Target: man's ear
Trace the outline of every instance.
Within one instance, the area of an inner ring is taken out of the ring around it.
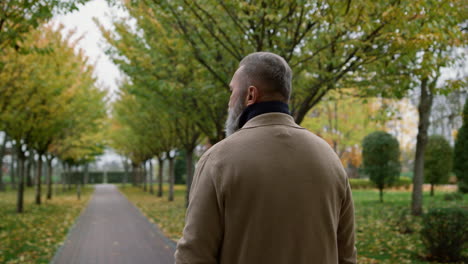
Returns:
[[[246,101],[247,99],[246,105],[248,106],[253,104],[257,102],[259,97],[259,91],[257,87],[253,86],[249,86],[247,92],[247,96]]]

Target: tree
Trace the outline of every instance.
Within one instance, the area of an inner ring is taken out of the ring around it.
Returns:
[[[128,92],[135,96],[136,100],[144,102],[145,107],[143,111],[154,116],[166,111],[169,115],[168,123],[163,126],[172,131],[176,138],[177,144],[172,146],[184,150],[187,154],[185,158],[187,166],[187,203],[193,175],[193,162],[194,150],[198,143],[202,132],[213,144],[224,137],[223,124],[225,115],[226,101],[218,101],[213,104],[211,89],[207,88],[206,80],[204,70],[192,59],[187,59],[187,51],[182,42],[173,36],[173,25],[163,24],[157,20],[140,4],[132,4],[128,2],[126,6],[130,13],[136,19],[139,29],[136,33],[125,21],[115,22],[116,34],[112,34],[101,27],[103,33],[110,45],[109,51],[114,61],[128,77],[132,85]],[[167,150],[165,156],[169,161],[169,168],[173,167],[173,156],[168,154]],[[159,62],[159,66],[155,68],[152,62]],[[168,143],[162,143],[167,149]],[[157,137],[162,142],[163,137]],[[171,190],[168,195],[172,197]],[[158,38],[153,37],[158,34]]]
[[[128,157],[132,162],[135,168],[144,161],[158,155],[159,165],[158,181],[159,185],[158,196],[162,196],[162,157],[166,156],[173,165],[174,155],[170,156],[166,154],[175,148],[177,144],[177,134],[174,130],[174,124],[170,110],[163,102],[157,103],[154,99],[151,93],[146,96],[142,96],[138,93],[133,93],[136,89],[135,85],[128,83],[123,83],[120,88],[120,98],[113,105],[113,130],[111,144],[119,153]],[[173,177],[171,172],[170,179]],[[145,91],[141,89],[136,91]]]
[[[37,108],[37,112],[30,121],[35,124],[30,135],[26,140],[28,145],[35,150],[37,154],[36,193],[36,204],[41,204],[41,185],[43,158],[46,154],[54,140],[63,136],[70,123],[70,121],[77,117],[76,112],[79,109],[74,101],[79,100],[81,91],[78,89],[87,90],[87,86],[92,87],[94,82],[92,75],[93,68],[86,65],[87,61],[82,52],[80,53],[75,53],[76,42],[72,41],[73,33],[72,31],[65,39],[60,32],[63,28],[63,25],[54,30],[51,24],[40,28],[40,32],[34,33],[37,34],[34,45],[39,48],[49,48],[51,51],[43,55],[38,56],[34,54],[31,55],[38,58],[30,58],[36,62],[35,70],[30,78],[37,78],[36,86],[35,99],[38,100]],[[47,173],[47,185],[48,189],[47,193],[51,194],[51,179]]]
[[[447,140],[442,136],[438,135],[434,135],[429,138],[428,143],[426,149],[424,160],[424,172],[425,182],[431,183],[431,196],[435,195],[434,194],[434,185],[444,183],[448,181],[450,174],[452,170],[453,152],[452,148]]]
[[[51,18],[57,13],[64,13],[73,11],[78,9],[78,5],[88,2],[90,0],[44,0],[40,1],[22,0],[5,0],[0,2],[0,52],[9,46],[19,49],[19,42],[22,42],[27,34],[32,30],[38,27]],[[0,70],[2,68],[0,64]]]
[[[413,77],[414,82],[409,87],[413,89],[419,88],[420,94],[418,109],[419,117],[418,131],[416,147],[413,182],[412,205],[412,214],[417,215],[422,214],[422,189],[424,169],[424,155],[426,148],[428,137],[428,131],[430,124],[429,116],[430,118],[434,96],[438,94],[447,94],[451,91],[457,90],[464,85],[462,80],[447,80],[440,86],[438,86],[443,67],[448,67],[461,58],[453,57],[453,50],[455,46],[460,45],[460,39],[454,38],[447,41],[443,39],[437,40],[421,51],[421,53],[413,59],[413,65],[409,75]],[[457,33],[456,28],[454,31]],[[459,41],[458,45],[456,41]]]
[[[334,150],[340,158],[342,162],[348,169],[357,168],[361,165],[361,151],[360,144],[365,136],[374,131],[383,128],[385,119],[381,115],[379,110],[380,106],[377,99],[371,99],[364,103],[364,99],[354,97],[350,95],[351,91],[342,94],[332,91],[315,107],[309,113],[304,119],[302,126],[315,133],[326,140]],[[358,173],[353,169],[348,172],[353,172]]]
[[[399,177],[401,167],[399,159],[400,153],[398,140],[391,135],[382,131],[378,131],[372,133],[365,137],[362,144],[363,148],[362,154],[363,156],[363,169],[365,174],[369,175],[371,182],[372,180],[380,191],[380,201],[383,202],[383,189],[388,186],[391,186],[395,180]]]
[[[5,131],[15,144],[15,151],[17,158],[17,177],[18,181],[17,198],[17,213],[23,213],[23,207],[24,179],[25,169],[25,161],[27,157],[27,151],[26,138],[30,137],[34,124],[30,119],[36,115],[37,106],[39,102],[34,96],[37,88],[34,84],[36,80],[34,72],[34,66],[27,62],[34,55],[26,56],[19,54],[12,48],[8,47],[0,53],[0,62],[11,62],[5,64],[0,71],[0,94],[3,94],[0,98],[0,130]],[[34,39],[30,34],[30,39]]]
[[[421,0],[408,2],[402,1],[288,1],[225,1],[207,0],[194,2],[185,0],[167,1],[145,0],[146,10],[164,24],[170,24],[177,29],[178,37],[190,48],[191,54],[211,75],[217,81],[216,90],[228,89],[229,80],[239,61],[249,53],[257,51],[271,51],[283,56],[293,69],[295,91],[292,96],[291,105],[293,114],[297,123],[301,123],[304,117],[329,91],[349,87],[347,83],[351,80],[358,80],[366,81],[367,68],[372,65],[393,64],[395,57],[414,49],[416,40],[431,36],[420,30],[420,22],[427,19],[422,13],[427,5],[431,5],[431,1]],[[444,26],[434,23],[430,25],[440,30],[445,30]],[[445,20],[444,16],[430,19]],[[443,1],[448,4],[454,1]]]
[[[104,107],[104,93],[94,86],[93,68],[87,64],[87,60],[82,51],[75,53],[76,41],[71,42],[72,32],[64,39],[60,33],[61,25],[56,28],[52,25],[43,25],[37,30],[32,30],[23,40],[20,46],[24,49],[40,48],[41,52],[32,52],[18,53],[14,48],[8,48],[0,54],[0,61],[8,62],[0,72],[0,90],[2,94],[0,101],[2,109],[0,113],[0,126],[15,142],[19,163],[19,174],[20,184],[18,190],[18,212],[22,212],[24,175],[24,159],[28,156],[31,161],[37,153],[36,194],[36,203],[41,204],[41,186],[42,160],[47,153],[54,153],[67,159],[76,160],[86,160],[89,152],[76,150],[78,145],[81,149],[84,144],[88,144],[94,129],[102,129],[97,124],[101,122],[106,113]],[[49,199],[51,194],[51,173],[47,178]]]
[[[424,167],[424,155],[427,142],[431,111],[435,95],[446,95],[463,87],[463,79],[441,79],[443,69],[451,67],[464,60],[463,56],[456,52],[457,48],[466,44],[467,39],[461,25],[465,20],[464,12],[467,4],[463,1],[422,1],[414,5],[414,11],[419,10],[414,15],[414,23],[408,23],[405,27],[397,30],[403,34],[411,32],[417,32],[412,38],[411,44],[405,47],[403,52],[394,54],[391,63],[380,61],[374,64],[365,65],[363,71],[364,82],[358,81],[364,93],[378,95],[385,97],[401,98],[411,92],[419,97],[417,101],[418,108],[418,129],[413,171],[413,184],[411,210],[413,215],[422,215],[422,210]],[[366,82],[370,87],[364,87]]]
[[[420,122],[415,157],[412,209],[414,214],[420,214],[422,210],[423,159],[433,95],[439,93],[437,85],[442,68],[454,62],[451,49],[466,44],[460,25],[464,20],[465,2],[460,0],[452,1],[419,0],[415,1],[304,1],[225,1],[205,0],[196,2],[183,0],[173,1],[146,0],[142,1],[126,1],[127,6],[137,6],[138,15],[132,15],[137,21],[136,34],[114,38],[114,48],[121,42],[134,43],[127,46],[125,54],[119,53],[121,62],[127,60],[127,73],[151,72],[156,74],[144,74],[133,80],[145,80],[147,88],[160,79],[153,67],[163,61],[166,66],[168,61],[184,68],[184,62],[194,60],[212,77],[203,83],[209,85],[211,98],[216,98],[215,103],[226,100],[229,80],[239,61],[247,54],[256,51],[271,51],[283,56],[292,67],[294,74],[294,92],[291,99],[291,106],[296,122],[301,123],[305,115],[331,91],[357,87],[366,96],[376,96],[396,98],[403,98],[408,90],[420,90],[421,99],[419,105]],[[188,52],[176,52],[162,60],[150,52],[167,46],[174,47],[171,51],[183,49]],[[170,30],[168,45],[153,45],[149,40],[165,39],[153,37],[165,32],[161,28]],[[447,81],[441,90],[453,90],[461,85]],[[145,46],[148,53],[136,52]],[[141,23],[146,18],[148,23]]]
[[[454,171],[457,177],[458,185],[460,191],[464,193],[468,193],[468,99],[467,99],[464,106],[463,111],[463,125],[459,130],[457,136],[455,144],[454,153]]]
[[[145,96],[166,106],[178,125],[185,128],[175,131],[181,131],[181,137],[186,139],[184,145],[188,147],[198,140],[199,134],[203,133],[213,144],[224,138],[224,124],[228,99],[228,89],[224,89],[221,93],[213,88],[213,81],[208,77],[209,73],[191,57],[189,48],[185,46],[183,41],[177,36],[174,23],[159,19],[153,15],[153,11],[149,12],[147,6],[142,2],[130,2],[125,2],[125,7],[136,23],[136,27],[129,21],[116,18],[114,23],[115,31],[109,31],[100,26],[101,30],[109,45],[107,52],[111,58],[134,84],[133,94],[140,96]],[[159,14],[163,10],[153,10]]]

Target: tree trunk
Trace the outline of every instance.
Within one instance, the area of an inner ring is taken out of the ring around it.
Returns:
[[[143,183],[143,189],[145,193],[147,190],[147,178],[148,178],[146,165],[146,161],[144,162],[143,162],[141,166],[142,168],[142,173],[143,179],[142,177]]]
[[[125,159],[123,163],[124,171],[123,186],[126,187],[124,186],[128,183],[129,169],[128,163],[126,159]]]
[[[194,150],[193,149],[187,150],[186,148],[186,160],[187,176],[186,183],[187,187],[186,194],[186,206],[188,209],[189,202],[190,192],[193,179],[194,168],[193,167],[193,154]]]
[[[293,111],[292,112],[294,119],[297,124],[301,124],[305,117],[309,111],[311,109],[316,105],[321,102],[322,98],[328,93],[326,92],[322,92],[320,93],[317,91],[321,89],[319,87],[315,87],[313,88],[318,90],[316,90],[316,94],[308,98],[294,109],[292,109]],[[327,85],[327,90],[331,90],[333,88],[332,85]]]
[[[10,175],[11,185],[12,189],[16,189],[16,178],[18,166],[18,162],[16,150],[16,145],[15,147],[12,143],[11,151],[12,149],[11,158],[10,171]],[[17,168],[15,170],[15,163]]]
[[[38,156],[37,165],[37,169],[35,191],[35,203],[38,205],[42,204],[41,203],[41,184],[42,166],[42,154],[39,153]]]
[[[153,174],[154,176],[153,167],[152,161],[150,158],[149,163],[149,190],[150,194],[154,194],[153,181]]]
[[[52,198],[52,177],[53,173],[52,162],[53,158],[47,158],[47,169],[48,169],[46,182],[47,186],[47,192],[46,199],[49,200]]]
[[[157,197],[162,197],[163,195],[163,172],[164,160],[162,158],[158,157],[158,190]]]
[[[144,186],[143,185],[143,176],[142,165],[140,164],[137,169],[138,173],[138,185],[142,190]]]
[[[74,171],[76,180],[76,184],[77,195],[77,199],[80,200],[81,194],[81,189],[82,181],[83,179],[79,176],[83,175],[79,172],[79,167],[77,166],[75,166],[75,170]]]
[[[379,188],[379,194],[380,202],[383,203],[383,188]]]
[[[415,158],[414,165],[413,188],[412,197],[412,215],[422,215],[422,206],[424,175],[424,155],[427,142],[428,138],[428,128],[430,124],[429,120],[432,104],[433,96],[430,90],[428,82],[428,78],[423,78],[421,84],[421,89],[420,102],[418,107],[419,117],[418,129]]]
[[[430,195],[430,196],[434,196],[434,184],[431,184]]]
[[[44,183],[46,179],[47,175],[47,167],[45,162],[44,164],[44,158],[42,161],[42,174],[41,172],[42,182]]]
[[[169,166],[169,193],[168,200],[170,201],[174,201],[174,190],[175,176],[174,163],[175,157],[170,157],[168,154]]]
[[[132,184],[133,186],[137,186],[137,167],[133,162],[132,164]]]
[[[66,177],[67,171],[66,166],[68,166],[64,163],[62,163],[62,168],[63,170],[61,176],[62,189],[62,193],[65,192],[66,188]]]
[[[84,175],[83,184],[85,187],[88,183],[89,179],[89,164],[85,164],[84,167]]]
[[[73,166],[71,165],[67,165],[67,178],[66,176],[67,182],[67,191],[70,191],[72,188],[72,184],[73,170]]]
[[[3,159],[5,154],[6,148],[6,144],[8,140],[8,135],[7,137],[6,132],[2,143],[0,147],[0,191],[5,191],[6,188],[5,187],[3,180]]]
[[[28,157],[25,174],[26,179],[26,185],[27,187],[31,187],[35,186],[35,182],[33,184],[33,178],[31,171],[32,168],[34,170],[33,166],[34,162],[34,155],[32,151],[29,151],[30,153],[29,157]],[[36,181],[36,179],[34,179],[34,181]]]
[[[142,168],[141,163],[138,167],[137,165],[137,181],[138,187],[142,188],[143,190],[142,177]]]
[[[18,166],[18,181],[17,202],[17,213],[22,213],[23,211],[24,197],[24,165],[25,157],[24,153],[21,149],[21,145],[18,141],[17,146]]]

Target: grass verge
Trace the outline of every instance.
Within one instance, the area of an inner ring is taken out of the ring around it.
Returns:
[[[435,263],[424,260],[425,253],[419,234],[421,227],[421,218],[412,216],[409,211],[411,199],[411,192],[399,190],[385,191],[383,204],[378,201],[379,195],[377,190],[354,190],[353,195],[355,206],[356,230],[356,244],[358,251],[358,263],[368,264],[381,263],[385,264],[396,263],[402,264],[407,263]],[[145,192],[141,188],[128,186],[120,188],[121,192],[132,202],[153,222],[157,224],[166,236],[176,241],[181,237],[184,225],[185,209],[185,185],[176,186],[175,195],[175,201],[171,202],[167,201],[167,185],[164,190],[164,197],[160,198]],[[447,191],[438,191],[433,198],[428,193],[424,193],[424,210],[434,207],[456,207],[461,206],[468,207],[468,195],[464,195],[463,200],[453,201],[445,201],[443,198]],[[468,248],[464,253],[468,255]]]
[[[64,192],[59,192],[50,200],[46,200],[44,195],[41,205],[34,205],[34,188],[26,188],[24,200],[24,213],[20,214],[16,213],[16,190],[8,190],[5,192],[0,192],[0,263],[14,264],[15,263],[49,263],[58,247],[65,237],[69,229],[74,223],[76,218],[85,206],[93,190],[91,187],[82,189],[81,199],[77,200],[76,193],[74,189]]]
[[[143,192],[142,189],[137,187],[125,186],[120,185],[119,189],[133,204],[137,206],[150,221],[156,224],[167,237],[177,242],[177,241],[181,236],[184,225],[185,213],[185,185],[175,185],[174,200],[175,201],[169,202],[167,197],[168,193],[168,186],[164,186],[163,193],[163,197],[158,197],[154,194],[152,195],[147,192]]]

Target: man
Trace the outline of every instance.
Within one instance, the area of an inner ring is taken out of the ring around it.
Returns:
[[[354,211],[350,188],[347,177],[339,159],[326,142],[295,123],[289,112],[287,103],[290,97],[292,72],[285,60],[277,55],[265,52],[257,52],[249,55],[242,60],[231,81],[231,95],[229,103],[229,114],[226,126],[227,138],[212,147],[203,155],[198,163],[192,186],[183,237],[179,240],[175,256],[177,264],[209,264],[213,263],[230,264],[264,264],[356,263],[356,252],[354,242]]]

